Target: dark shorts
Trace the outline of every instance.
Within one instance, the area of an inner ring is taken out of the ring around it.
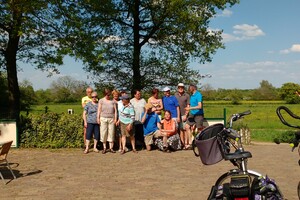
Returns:
[[[86,138],[87,140],[91,140],[92,136],[93,135],[94,135],[94,139],[97,140],[101,139],[100,138],[100,130],[99,126],[100,128],[99,124],[95,124],[89,123],[87,125],[86,134]]]
[[[189,116],[186,122],[186,124],[190,125],[191,126],[195,125],[195,123],[197,128],[201,128],[203,126],[204,116],[202,115],[192,115],[190,116]]]

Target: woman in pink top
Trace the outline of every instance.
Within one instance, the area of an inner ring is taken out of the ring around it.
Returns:
[[[158,93],[159,95],[159,90],[156,88],[155,87],[152,91],[152,95],[149,99],[148,97],[148,103],[152,104],[153,107],[152,110],[153,111],[157,114],[159,115],[159,116],[161,120],[161,110],[163,110],[163,106],[162,99],[159,98]]]
[[[115,126],[117,118],[117,110],[115,101],[111,98],[111,90],[105,88],[104,93],[105,96],[101,99],[100,98],[99,103],[97,117],[98,123],[100,123],[100,140],[103,144],[103,149],[102,153],[104,154],[108,151],[112,153],[116,153],[113,149],[115,132]],[[109,143],[109,149],[107,150],[106,144],[107,140]]]

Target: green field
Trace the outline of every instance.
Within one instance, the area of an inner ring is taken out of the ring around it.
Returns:
[[[223,117],[223,112],[226,108],[226,119],[228,120],[231,114],[248,110],[249,110],[253,113],[247,116],[243,119],[239,121],[236,125],[249,127],[251,131],[252,140],[257,141],[271,141],[280,134],[288,132],[295,130],[283,125],[278,118],[276,114],[276,108],[279,106],[284,105],[288,107],[291,111],[300,116],[300,105],[296,104],[297,105],[286,104],[281,101],[243,101],[238,105],[233,105],[228,101],[204,101],[205,118],[218,118]],[[48,112],[65,113],[70,109],[73,109],[75,114],[82,114],[82,109],[80,103],[76,104],[54,104],[34,106],[32,108],[31,113],[40,113],[40,114],[45,112],[45,106],[49,107],[48,108]],[[288,121],[294,124],[300,124],[299,120],[297,121],[292,119],[285,115]]]

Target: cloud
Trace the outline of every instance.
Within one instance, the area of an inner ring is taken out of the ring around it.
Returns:
[[[223,40],[224,42],[228,42],[237,41],[254,39],[257,37],[263,36],[266,34],[262,31],[263,30],[256,25],[242,24],[241,25],[237,25],[233,26],[233,30],[234,29],[232,34],[223,33]]]
[[[282,50],[279,52],[282,54],[297,53],[299,53],[300,51],[300,44],[293,44],[291,48]]]
[[[227,9],[224,9],[221,14],[217,14],[217,17],[230,17],[233,13],[233,12]]]
[[[200,81],[203,84],[210,84],[214,89],[220,88],[231,89],[236,88],[245,89],[249,89],[258,88],[259,84],[262,80],[266,80],[270,83],[275,87],[280,88],[284,83],[291,82],[299,83],[300,72],[296,66],[299,66],[300,60],[291,61],[287,62],[280,62],[269,60],[264,61],[250,62],[236,62],[225,64],[215,64],[209,63],[196,67],[202,74],[208,73],[213,76],[210,78],[204,79]]]

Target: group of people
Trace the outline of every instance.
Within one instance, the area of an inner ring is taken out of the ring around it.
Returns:
[[[89,153],[90,149],[90,142],[93,137],[94,141],[93,152],[99,152],[97,146],[98,140],[102,142],[103,148],[102,153],[104,154],[108,152],[115,153],[114,146],[115,139],[118,139],[119,153],[123,154],[128,151],[126,144],[127,137],[129,137],[132,148],[132,152],[137,153],[136,146],[136,141],[141,142],[149,152],[154,145],[165,153],[182,149],[186,150],[191,149],[193,136],[192,132],[196,130],[199,131],[203,128],[203,120],[204,118],[202,94],[197,89],[196,85],[190,84],[188,87],[189,95],[185,90],[185,86],[182,82],[177,85],[177,92],[171,96],[171,90],[168,86],[163,89],[164,96],[159,99],[159,91],[156,87],[152,91],[152,95],[147,101],[141,97],[141,90],[134,90],[132,94],[133,98],[128,95],[124,89],[120,93],[116,90],[104,89],[103,97],[99,99],[98,94],[90,86],[86,90],[87,96],[82,98],[84,129],[85,154]]]

